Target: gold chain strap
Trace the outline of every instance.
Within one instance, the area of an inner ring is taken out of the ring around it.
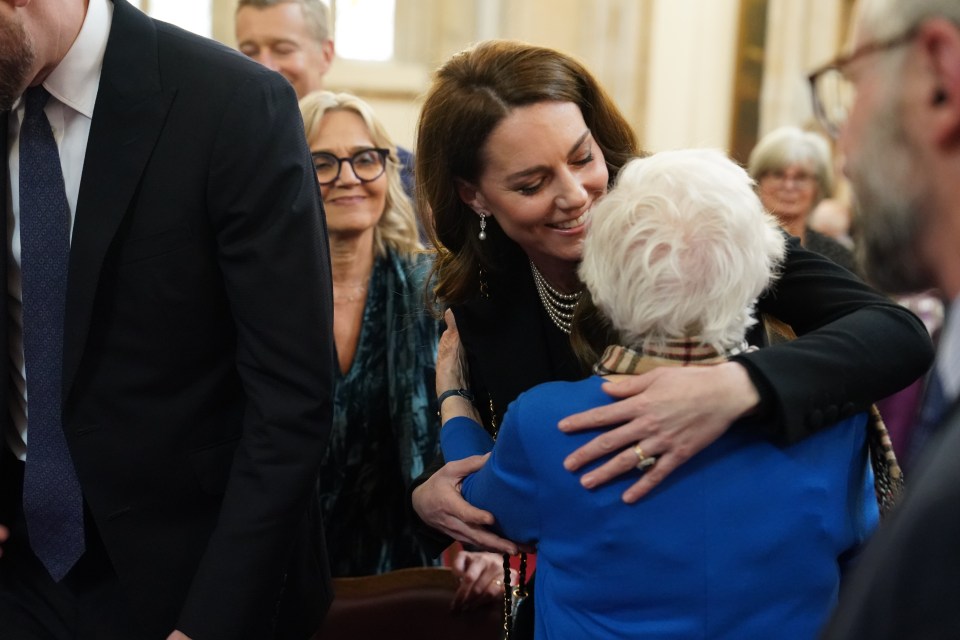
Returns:
[[[497,418],[492,397],[492,394],[488,393],[488,401],[490,412],[490,430],[493,440],[496,441],[498,435],[499,427],[497,423]]]
[[[504,585],[503,618],[503,640],[509,640],[514,620],[514,602],[520,600],[528,595],[526,583],[526,574],[527,554],[522,551],[519,555],[518,586],[511,587],[511,577],[510,554],[503,554]],[[499,431],[497,416],[492,396],[488,392],[488,404],[490,411],[490,428],[495,442]]]
[[[528,595],[526,580],[526,572],[527,556],[526,552],[520,552],[519,557],[518,582],[516,587],[510,587],[511,579],[510,554],[503,554],[504,582],[505,586],[504,591],[503,636],[503,640],[509,640],[514,621],[515,602],[519,602]]]
[[[503,554],[504,584],[503,617],[503,640],[509,640],[512,623],[512,604],[513,590],[510,585],[510,554]]]
[[[479,269],[479,292],[482,298],[489,299],[490,295],[489,288],[484,269],[481,266]]]

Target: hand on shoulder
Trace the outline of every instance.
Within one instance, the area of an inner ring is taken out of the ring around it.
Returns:
[[[622,495],[625,502],[632,503],[644,496],[680,465],[720,437],[734,421],[756,409],[760,398],[744,367],[735,361],[711,366],[661,367],[647,373],[604,384],[603,390],[620,401],[565,418],[559,424],[560,431],[571,432],[607,426],[620,425],[602,433],[569,455],[563,463],[567,470],[574,471],[599,458],[619,450],[610,460],[580,478],[584,487],[591,488],[604,484],[635,468],[640,461],[641,451],[644,458],[656,457],[656,462]]]

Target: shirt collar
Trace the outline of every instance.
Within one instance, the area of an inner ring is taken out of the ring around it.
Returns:
[[[62,60],[42,84],[55,98],[88,118],[92,118],[98,90],[102,65],[112,20],[113,4],[107,0],[89,0],[86,16],[78,36]]]

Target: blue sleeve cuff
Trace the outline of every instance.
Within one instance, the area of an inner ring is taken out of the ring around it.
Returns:
[[[490,452],[493,447],[493,440],[480,424],[466,417],[455,417],[447,421],[441,430],[440,436],[442,452],[445,460],[449,461],[456,460],[475,455],[480,455]]]

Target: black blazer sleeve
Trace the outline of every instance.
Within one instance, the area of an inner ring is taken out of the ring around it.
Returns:
[[[855,413],[911,383],[925,371],[934,357],[931,340],[921,321],[909,311],[867,286],[856,276],[823,257],[802,248],[797,238],[790,238],[782,276],[758,302],[758,313],[767,313],[791,325],[800,337],[793,341],[737,356],[733,359],[744,365],[760,394],[762,420],[749,420],[753,428],[764,429],[768,436],[778,441],[793,442]],[[551,349],[537,351],[540,357],[530,357],[530,351],[538,348],[531,313],[502,314],[498,317],[510,317],[511,327],[523,327],[491,339],[468,353],[483,353],[484,363],[470,361],[470,373],[476,387],[482,389],[485,381],[504,386],[504,378],[532,375],[525,387],[565,376],[542,374]],[[473,325],[458,318],[458,325],[467,346],[467,326],[497,326],[495,319]],[[422,527],[420,539],[441,544],[438,532]],[[516,381],[505,397],[504,405],[523,389]],[[515,353],[525,353],[524,368],[516,366]],[[490,374],[478,381],[477,372],[483,367]],[[420,484],[432,473],[429,468],[416,484]],[[513,345],[508,341],[519,336],[524,342]],[[512,304],[521,306],[525,297],[518,297]],[[506,372],[501,376],[495,375],[499,367]]]
[[[762,396],[762,405],[768,410],[773,437],[788,442],[793,442],[864,409],[874,402],[908,385],[925,372],[933,358],[932,342],[922,322],[906,309],[869,287],[851,273],[826,259],[802,248],[796,238],[791,238],[782,276],[759,301],[758,312],[770,314],[792,326],[799,339],[738,356],[736,360],[745,366]]]

